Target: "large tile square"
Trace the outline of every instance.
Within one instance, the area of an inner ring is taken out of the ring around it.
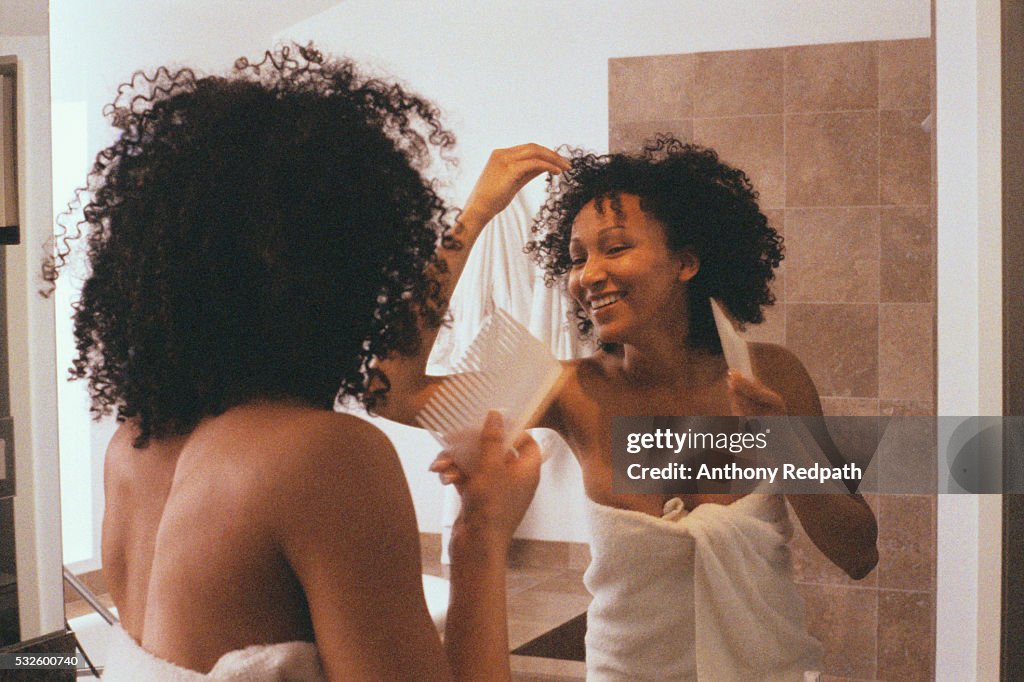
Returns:
[[[786,118],[786,207],[813,206],[853,206],[878,204],[879,154],[878,111],[856,111],[850,112],[807,114],[789,114]]]

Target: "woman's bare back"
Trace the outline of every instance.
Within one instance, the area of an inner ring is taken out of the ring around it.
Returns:
[[[103,538],[104,570],[125,630],[149,651],[188,668],[207,671],[223,653],[254,644],[299,640],[313,641],[313,631],[302,589],[270,531],[275,522],[268,507],[273,463],[267,460],[283,446],[268,439],[267,408],[243,408],[203,422],[190,436],[154,441],[144,450],[131,447],[135,429],[129,424],[122,425],[108,449],[105,472],[107,498]]]
[[[382,638],[375,621],[392,636],[406,641],[414,654],[436,664],[442,657],[422,596],[415,517],[399,461],[383,434],[356,417],[296,406],[263,404],[240,407],[204,421],[187,437],[153,441],[143,450],[132,448],[133,425],[123,424],[108,448],[105,476],[107,495],[103,543],[104,571],[125,630],[151,653],[186,668],[207,673],[223,654],[253,645],[315,640],[328,674],[376,674],[389,666],[410,665],[396,656],[390,662],[361,653],[372,649],[364,639]]]

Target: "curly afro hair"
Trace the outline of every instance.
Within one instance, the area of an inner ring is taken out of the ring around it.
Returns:
[[[545,270],[547,284],[564,283],[571,264],[569,245],[573,224],[580,210],[591,201],[609,204],[614,211],[621,212],[620,194],[638,195],[642,209],[665,226],[668,245],[674,251],[689,249],[701,260],[699,272],[689,283],[689,344],[718,353],[721,349],[708,298],[720,299],[740,324],[763,322],[762,307],[775,303],[769,284],[782,258],[782,239],[758,207],[757,195],[745,173],[722,162],[714,150],[684,143],[670,136],[660,135],[646,145],[640,155],[614,154],[598,155],[570,149],[572,168],[549,181],[548,197],[532,227],[535,238],[525,247]],[[574,314],[581,334],[590,335],[593,325],[583,308],[575,304]]]
[[[138,448],[152,439],[190,432],[202,419],[255,400],[287,400],[331,410],[338,396],[352,396],[371,406],[389,387],[372,362],[393,352],[412,353],[419,347],[418,319],[437,325],[442,302],[436,277],[445,269],[435,254],[438,243],[450,241],[452,214],[423,173],[438,154],[447,161],[455,140],[433,105],[394,84],[362,76],[350,61],[326,59],[312,47],[280,47],[255,64],[241,58],[227,77],[198,77],[189,69],[137,73],[105,110],[120,133],[117,141],[99,153],[80,195],[89,197],[82,210],[89,273],[73,311],[77,355],[70,373],[88,380],[94,414],[138,419]],[[43,271],[51,283],[70,253],[66,229],[62,249]]]

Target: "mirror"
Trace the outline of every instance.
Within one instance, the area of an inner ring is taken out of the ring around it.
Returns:
[[[768,217],[785,236],[789,251],[774,290],[779,302],[751,338],[785,344],[803,360],[822,395],[826,414],[934,414],[935,218],[931,164],[933,81],[930,3],[876,2],[850,9],[843,3],[770,3],[741,9],[666,2],[593,8],[590,3],[524,3],[483,9],[471,2],[375,3],[299,2],[240,23],[233,15],[194,20],[215,11],[204,4],[162,12],[125,2],[102,13],[75,6],[55,10],[53,67],[55,126],[55,196],[68,197],[94,152],[109,138],[99,112],[131,70],[171,61],[220,72],[241,54],[253,54],[277,39],[313,40],[324,52],[343,54],[403,80],[438,104],[458,137],[460,165],[447,174],[449,196],[461,202],[492,149],[528,141],[554,146],[566,143],[598,151],[633,149],[653,133],[668,132],[707,145],[750,174]],[[866,580],[854,583],[823,558],[799,529],[791,545],[798,589],[806,601],[809,628],[823,643],[825,673],[859,678],[934,675],[935,507],[932,497],[870,499],[880,523],[881,562]],[[572,622],[589,601],[577,581],[587,561],[583,484],[577,465],[564,447],[549,459],[535,505],[521,528],[518,560],[524,569],[509,597],[523,606],[512,632],[515,648]],[[436,480],[422,471],[432,441],[410,428],[385,426],[405,461],[426,545],[437,548],[444,521]],[[63,480],[95,479],[108,430],[87,422],[81,395],[64,392],[62,398],[79,405],[62,413],[62,440],[63,462],[82,471]],[[98,569],[96,494],[82,494],[81,527],[65,531],[80,571]],[[519,229],[543,199],[540,182],[524,191]],[[147,40],[125,40],[144,26]],[[905,342],[924,338],[919,354]]]

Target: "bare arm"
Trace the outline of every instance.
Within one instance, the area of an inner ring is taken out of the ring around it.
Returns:
[[[306,595],[321,660],[329,679],[492,680],[510,679],[505,594],[506,560],[511,538],[532,498],[539,479],[540,455],[536,444],[526,435],[516,443],[519,457],[502,451],[503,433],[500,420],[489,419],[482,436],[480,468],[458,484],[464,504],[454,530],[451,549],[453,560],[446,640],[443,648],[427,609],[422,589],[417,525],[411,499],[400,463],[387,438],[372,426],[353,417],[328,414],[304,428],[302,455],[288,457],[273,488],[278,496],[265,506],[274,511],[276,541]]]
[[[281,494],[267,506],[275,510],[277,539],[283,558],[297,578],[306,597],[320,658],[329,680],[384,679],[451,680],[451,671],[423,598],[417,527],[412,502],[397,455],[383,434],[357,418],[326,414],[320,421],[311,421],[297,452],[290,452],[274,488]]]
[[[858,580],[868,575],[877,563],[877,525],[873,512],[860,494],[791,494],[786,496],[811,540],[826,557],[851,577]],[[825,453],[838,452],[823,421],[820,401],[812,380],[799,360],[791,353],[777,346],[757,345],[757,370],[772,387],[730,371],[729,384],[734,413],[745,415],[781,415],[815,417],[820,419],[808,420],[808,428]]]
[[[486,225],[502,210],[506,207],[519,190],[531,180],[545,172],[557,174],[568,168],[568,162],[549,149],[534,143],[493,151],[456,224],[453,235],[459,244],[458,248],[439,247],[439,255],[444,264],[439,275],[442,299],[447,302],[455,288],[474,244]],[[421,324],[419,349],[415,355],[405,356],[395,354],[379,364],[379,368],[385,373],[391,386],[387,401],[375,410],[381,416],[403,423],[412,424],[415,416],[430,396],[439,378],[426,376],[427,361],[439,329]]]
[[[483,430],[481,464],[470,477],[452,471],[453,480],[462,497],[462,509],[455,523],[449,549],[452,556],[450,605],[446,625],[445,646],[455,679],[497,681],[510,679],[506,606],[506,571],[508,550],[512,535],[531,501],[539,479],[540,453],[535,441],[525,435],[516,442],[518,457],[502,451],[503,434],[500,417],[492,411]],[[506,661],[500,668],[493,663],[499,660]]]

